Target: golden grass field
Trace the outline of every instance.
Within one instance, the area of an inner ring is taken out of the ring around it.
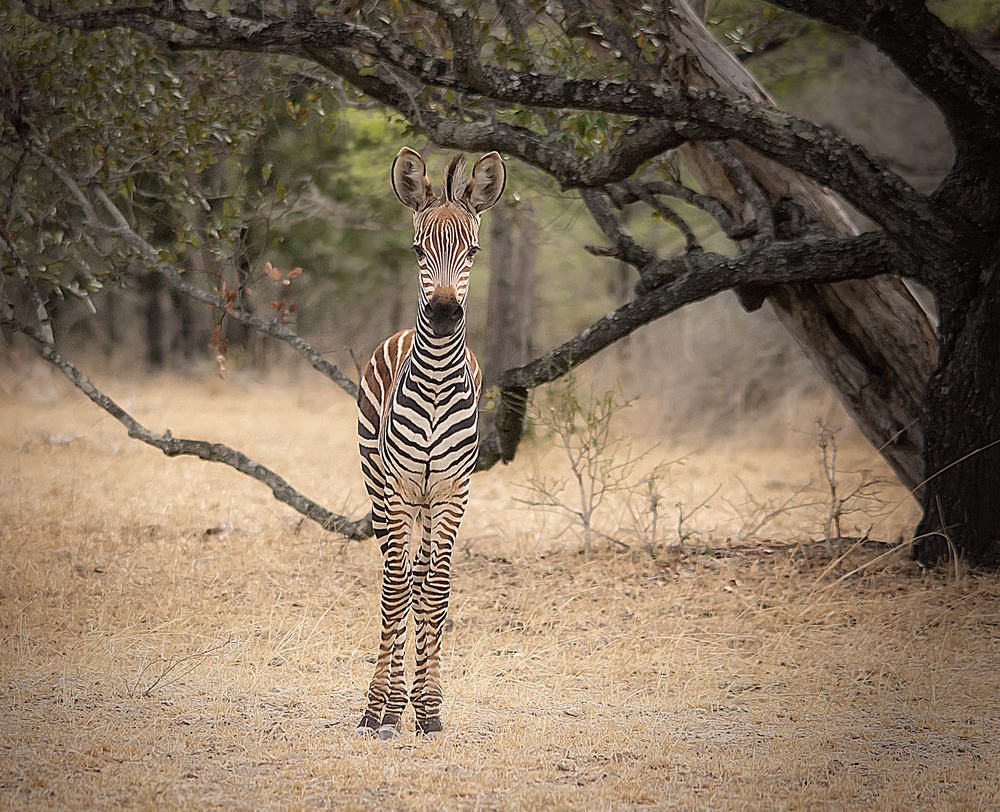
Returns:
[[[677,436],[650,454],[686,462],[669,468],[654,550],[623,522],[608,529],[618,539],[583,557],[578,534],[557,516],[520,504],[529,474],[561,470],[553,452],[526,445],[514,464],[478,476],[455,556],[451,614],[444,657],[446,735],[430,742],[416,738],[408,715],[402,737],[386,743],[356,737],[375,646],[380,554],[372,542],[345,543],[300,520],[261,485],[219,465],[167,457],[126,437],[123,429],[47,368],[21,364],[0,373],[0,809],[276,809],[505,810],[748,809],[983,810],[1000,808],[1000,580],[963,569],[924,574],[890,545],[913,526],[914,508],[899,487],[883,486],[879,515],[852,515],[848,522],[888,545],[847,545],[841,560],[830,561],[821,545],[823,504],[782,514],[752,537],[740,539],[751,513],[801,491],[803,500],[823,501],[809,411],[763,438],[738,432],[710,441]],[[356,462],[353,405],[332,386],[235,375],[223,382],[207,374],[148,378],[97,376],[96,382],[151,429],[235,444],[332,509],[358,517],[366,509]],[[844,472],[878,465],[874,452],[846,429],[838,437]],[[686,546],[677,548],[677,504],[693,507],[713,496],[685,525]]]

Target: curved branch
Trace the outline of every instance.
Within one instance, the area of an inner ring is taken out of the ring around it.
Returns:
[[[646,161],[680,145],[684,140],[669,123],[657,120],[639,121],[615,140],[607,151],[593,156],[581,156],[576,151],[525,128],[490,119],[466,120],[458,118],[443,118],[419,103],[387,70],[385,79],[360,64],[345,50],[326,51],[305,47],[302,55],[329,69],[368,95],[403,114],[412,124],[439,146],[465,150],[497,150],[517,158],[550,174],[566,188],[592,188],[627,179]]]
[[[642,273],[644,269],[659,262],[660,258],[654,253],[637,242],[625,228],[621,220],[612,209],[604,195],[599,190],[587,189],[582,191],[581,195],[596,224],[600,227],[612,245],[611,249],[603,250],[589,248],[590,252],[608,256],[614,256],[634,266]]]
[[[83,211],[85,220],[90,227],[110,236],[120,238],[162,275],[172,288],[192,299],[209,305],[257,331],[285,342],[307,359],[314,368],[333,382],[352,398],[357,396],[357,385],[334,365],[325,360],[318,350],[277,319],[267,321],[233,305],[225,298],[211,293],[184,279],[179,271],[170,264],[161,260],[159,252],[133,229],[124,215],[102,189],[97,188],[95,194],[115,225],[110,225],[102,219],[83,190],[70,174],[39,147],[32,144],[30,150],[67,188],[77,201]]]
[[[748,201],[753,212],[756,225],[756,237],[766,241],[775,239],[775,230],[774,215],[765,193],[742,161],[722,142],[708,142],[706,147],[733,181],[734,185]]]
[[[144,18],[198,33],[196,39],[185,42],[182,35],[145,32],[172,46],[305,55],[326,65],[368,93],[369,88],[333,67],[332,61],[347,62],[353,75],[361,70],[337,50],[348,49],[406,73],[423,84],[480,96],[508,106],[587,110],[654,120],[640,126],[634,146],[651,155],[685,141],[737,139],[756,150],[840,192],[866,215],[909,243],[931,250],[940,234],[968,227],[938,208],[861,147],[820,126],[760,103],[710,90],[698,91],[661,83],[569,78],[480,65],[473,84],[456,70],[455,61],[433,55],[363,25],[330,19],[304,10],[290,18],[259,23],[197,10],[181,0],[160,0],[147,7],[123,6],[59,15],[46,12],[24,0],[12,2],[37,18],[87,30],[123,25],[139,28],[136,21]],[[538,145],[532,163],[551,168],[565,186],[601,186],[622,178],[622,156],[605,155],[608,165],[542,161]],[[493,128],[490,149],[499,147],[498,131]],[[400,106],[375,93],[375,97],[400,110]]]
[[[957,139],[962,140],[962,122],[977,121],[979,130],[992,125],[994,141],[1000,137],[1000,73],[960,35],[946,25],[926,7],[924,0],[856,0],[846,3],[841,0],[775,0],[776,4],[810,17],[824,21],[872,42],[891,58],[919,89],[938,105]]]
[[[639,181],[625,181],[625,185],[629,192],[645,203],[665,220],[674,225],[681,233],[685,241],[685,249],[687,252],[701,250],[701,245],[689,224],[672,208],[661,201],[644,187]]]
[[[898,251],[879,231],[849,238],[805,238],[791,242],[774,242],[731,259],[714,253],[697,252],[661,262],[659,268],[647,270],[637,286],[637,298],[604,317],[572,339],[526,365],[504,372],[500,379],[501,388],[532,388],[556,379],[616,341],[644,325],[684,306],[740,285],[819,284],[900,273],[902,262]]]
[[[24,324],[4,308],[0,313],[0,322],[25,335],[40,344],[40,356],[57,368],[93,402],[121,423],[126,429],[129,437],[139,440],[160,450],[169,457],[185,455],[196,456],[207,461],[225,464],[269,487],[276,499],[286,504],[327,531],[337,533],[353,540],[365,540],[373,535],[370,514],[358,520],[352,520],[328,510],[299,492],[275,472],[225,444],[173,437],[169,430],[161,434],[150,431],[114,401],[102,392],[74,365],[59,353],[41,333]]]
[[[778,4],[838,26],[876,44],[941,111],[955,145],[955,164],[931,198],[940,210],[954,212],[979,227],[982,241],[993,241],[1000,212],[1000,201],[994,191],[1000,184],[1000,162],[995,158],[1000,152],[1000,71],[927,8],[923,0],[857,0],[848,4],[832,0],[777,0]]]
[[[678,199],[709,214],[728,238],[735,241],[750,238],[758,232],[755,220],[742,223],[736,221],[719,199],[699,192],[673,181],[651,180],[640,179],[629,183],[609,184],[607,191],[615,205],[620,207],[640,200],[639,189],[652,196],[664,195]]]
[[[419,4],[434,11],[444,19],[453,43],[453,63],[456,74],[473,90],[486,85],[478,53],[474,45],[478,38],[474,29],[474,23],[468,11],[464,8],[451,0],[416,0]]]

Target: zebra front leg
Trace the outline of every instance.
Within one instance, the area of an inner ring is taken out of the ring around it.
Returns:
[[[415,709],[422,707],[420,699],[422,695],[426,670],[426,613],[423,608],[422,599],[424,583],[430,564],[432,544],[431,535],[431,518],[429,510],[423,510],[421,514],[421,538],[414,557],[413,572],[413,592],[412,601],[414,621],[415,655],[415,672],[411,695],[411,701]],[[416,723],[418,733],[422,732],[423,715],[419,714]]]
[[[461,497],[457,503],[444,503],[435,506],[432,517],[430,538],[424,537],[421,553],[428,558],[427,569],[419,589],[414,595],[415,637],[415,672],[412,700],[415,710],[417,733],[433,737],[444,729],[440,713],[443,696],[440,673],[440,654],[442,633],[447,617],[450,593],[450,572],[452,549],[465,506],[465,497]]]
[[[412,525],[412,514],[402,509],[394,510],[389,506],[389,533],[384,557],[381,599],[381,631],[379,651],[374,675],[369,688],[367,709],[358,727],[359,732],[370,732],[383,739],[395,736],[399,732],[400,719],[407,702],[404,668],[406,624],[412,598],[412,576],[407,548],[409,530]]]

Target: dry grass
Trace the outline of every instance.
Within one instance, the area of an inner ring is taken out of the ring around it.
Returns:
[[[26,383],[0,385],[0,686],[0,808],[359,809],[987,809],[999,806],[1000,584],[994,575],[923,575],[886,548],[859,547],[831,568],[816,541],[816,516],[803,509],[768,528],[769,541],[736,542],[747,490],[760,502],[793,492],[815,475],[816,455],[804,427],[771,451],[740,438],[692,452],[685,466],[674,469],[665,504],[695,504],[721,484],[724,490],[692,520],[696,542],[682,555],[664,518],[664,544],[654,560],[635,542],[624,552],[603,551],[588,560],[557,518],[519,508],[514,500],[531,467],[556,464],[549,455],[525,453],[512,467],[480,476],[459,546],[445,661],[447,736],[425,742],[408,733],[390,744],[355,738],[374,648],[379,560],[374,544],[342,544],[301,523],[263,488],[226,469],[193,460],[171,460],[126,438],[119,427],[46,372],[35,370]],[[333,509],[357,514],[364,504],[356,465],[351,404],[317,384],[285,386],[248,379],[209,383],[166,376],[151,383],[108,380],[108,389],[152,428],[236,443]],[[884,539],[913,518],[899,490],[885,489],[889,515],[873,522]],[[870,464],[870,451],[844,435],[841,458]],[[664,459],[693,451],[671,447]]]

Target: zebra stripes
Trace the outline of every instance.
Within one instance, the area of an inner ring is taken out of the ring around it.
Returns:
[[[407,700],[404,666],[407,619],[412,609],[414,622],[415,671],[411,696],[418,733],[432,736],[443,729],[440,714],[442,698],[439,659],[441,637],[449,602],[451,552],[468,499],[469,482],[478,451],[477,406],[481,377],[476,359],[466,346],[465,305],[470,270],[476,253],[481,212],[497,203],[504,189],[505,169],[497,152],[481,157],[468,178],[464,157],[454,159],[445,172],[442,197],[435,196],[420,155],[403,147],[392,165],[393,188],[400,200],[414,211],[414,245],[419,271],[417,328],[397,333],[378,347],[363,374],[358,397],[358,426],[363,478],[372,503],[373,526],[383,554],[380,645],[366,710],[357,730],[386,738],[397,735]],[[411,564],[409,538],[419,526]]]

